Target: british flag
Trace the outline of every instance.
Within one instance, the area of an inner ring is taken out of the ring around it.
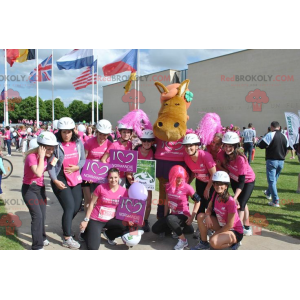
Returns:
[[[49,56],[49,57],[45,59],[42,63],[38,65],[38,80],[39,82],[43,81],[47,81],[51,80],[52,72],[52,55]],[[36,68],[31,72],[29,76],[29,81],[32,82],[36,82]]]

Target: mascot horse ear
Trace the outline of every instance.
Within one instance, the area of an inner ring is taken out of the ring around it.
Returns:
[[[155,82],[155,85],[160,93],[162,94],[163,93],[167,93],[169,92],[167,88],[161,83],[159,82]]]
[[[178,91],[177,95],[181,97],[183,97],[188,88],[190,81],[191,80],[187,79],[183,81],[177,89],[178,89]]]

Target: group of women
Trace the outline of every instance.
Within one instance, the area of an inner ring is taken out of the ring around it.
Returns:
[[[161,200],[158,206],[157,221],[152,227],[152,232],[162,237],[169,234],[178,239],[175,250],[182,250],[189,245],[185,235],[193,233],[200,242],[190,249],[196,250],[207,249],[221,249],[229,247],[236,250],[244,235],[251,235],[251,229],[248,222],[249,214],[247,204],[254,187],[255,175],[246,158],[240,150],[239,137],[236,132],[228,132],[223,135],[217,133],[212,142],[205,150],[200,149],[200,140],[196,134],[190,132],[180,142],[168,144],[155,138],[152,130],[144,129],[140,138],[141,144],[135,147],[139,159],[157,160],[157,177],[163,190],[160,196]],[[87,159],[109,163],[109,153],[110,149],[133,150],[131,139],[133,132],[133,127],[123,124],[117,126],[121,137],[115,141],[109,141],[112,127],[108,120],[100,120],[96,125],[96,130],[94,135],[90,129],[83,135],[77,135],[74,120],[65,116],[58,121],[56,134],[45,130],[37,137],[38,147],[30,150],[26,154],[25,159],[22,195],[32,217],[31,229],[32,235],[32,249],[41,250],[49,244],[45,233],[46,199],[43,173],[48,170],[53,191],[63,209],[62,222],[63,240],[62,245],[71,249],[80,249],[80,242],[85,242],[88,250],[99,250],[102,233],[110,245],[116,245],[115,239],[131,232],[137,228],[133,222],[116,220],[116,210],[119,204],[120,197],[128,197],[127,187],[134,182],[133,174],[122,172],[115,168],[109,170],[106,182],[100,185],[82,180],[80,173]],[[80,224],[80,234],[77,243],[72,232],[72,222],[81,207],[84,196],[85,217]],[[143,228],[144,232],[149,232],[151,228],[149,220],[153,192],[149,190]],[[198,229],[195,233],[192,225],[193,219],[197,219]],[[189,207],[189,197],[195,202],[191,214]],[[230,182],[234,195],[230,196],[228,189]],[[196,190],[190,185],[194,177]]]

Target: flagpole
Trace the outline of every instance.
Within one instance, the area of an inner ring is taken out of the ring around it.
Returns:
[[[138,110],[139,108],[139,91],[140,81],[139,76],[140,78],[140,72],[139,67],[140,69],[139,62],[139,50],[138,48],[137,55],[137,67],[138,71],[137,69],[138,73],[138,94],[137,105]]]
[[[52,84],[52,125],[53,127],[54,117],[54,75],[53,60],[53,48],[52,50],[52,74],[51,78]]]
[[[94,125],[94,49],[93,51],[93,57],[92,72],[92,125]]]
[[[5,69],[5,77],[4,94],[4,125],[7,126],[9,125],[8,114],[8,101],[7,84],[7,49],[5,49],[5,63],[4,61]]]
[[[39,77],[38,74],[39,76],[38,61],[38,49],[36,49],[36,59],[37,67],[36,71],[37,69],[36,76],[37,89],[36,104],[36,114],[37,128],[41,127],[39,125],[39,103],[38,86]]]
[[[97,62],[96,66],[97,70],[97,78],[96,76],[97,82],[97,123],[99,120],[99,111],[98,96],[98,54],[97,56]]]
[[[136,77],[134,82],[135,84],[135,89],[134,102],[135,106],[134,104],[134,109],[138,108],[137,107],[136,102],[136,90],[137,92],[136,88],[137,90],[136,79],[138,77]]]

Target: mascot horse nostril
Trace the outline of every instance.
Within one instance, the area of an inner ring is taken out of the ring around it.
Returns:
[[[158,122],[158,127],[162,127],[163,125],[163,123],[162,122]]]
[[[180,125],[179,124],[177,121],[174,125],[175,129],[176,128]]]

